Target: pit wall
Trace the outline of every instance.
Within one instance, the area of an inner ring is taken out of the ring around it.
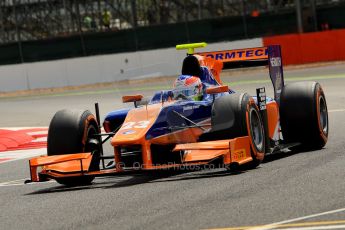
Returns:
[[[179,75],[181,69],[182,61],[185,56],[186,51],[176,51],[174,47],[166,49],[159,49],[146,51],[122,53],[107,55],[102,55],[79,58],[64,59],[52,61],[19,64],[0,66],[0,92],[8,92],[20,90],[26,90],[42,88],[50,88],[71,86],[127,80],[131,80],[155,77]],[[222,42],[209,44],[203,51],[225,50],[254,47],[266,46],[272,44],[278,44],[282,45],[283,65],[294,65],[319,62],[336,61],[345,60],[345,29],[301,34],[293,34],[228,42]]]
[[[145,51],[121,53],[108,55],[101,55],[78,58],[62,59],[53,61],[49,61],[8,65],[0,66],[0,92],[6,92],[44,88],[51,88],[110,82],[126,80],[133,80],[154,77],[178,75],[181,71],[182,61],[186,54],[186,51],[176,51],[174,47],[171,48]],[[244,40],[229,42],[222,42],[210,44],[202,51],[220,50],[262,46],[262,38]]]

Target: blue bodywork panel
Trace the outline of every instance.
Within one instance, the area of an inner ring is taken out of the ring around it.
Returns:
[[[176,130],[183,129],[188,126],[193,126],[193,123],[192,123],[180,116],[175,113],[176,112],[187,118],[195,123],[199,123],[211,117],[212,101],[194,101],[182,100],[178,101],[172,105],[167,106],[162,109],[156,121],[153,125],[148,131],[146,135],[146,139],[149,139],[164,135]]]
[[[147,133],[146,138],[148,139],[169,133],[173,129],[185,126],[189,126],[193,124],[180,117],[171,111],[175,111],[196,123],[203,121],[211,117],[212,103],[213,100],[212,95],[208,95],[204,95],[205,100],[200,101],[186,100],[178,100],[172,105],[168,105],[165,107],[163,107],[155,123]],[[125,109],[116,110],[111,112],[106,115],[105,120],[109,122],[112,129],[113,130],[122,124],[126,117],[130,109],[131,108]],[[164,91],[156,92],[148,103],[148,105],[153,104],[162,103],[162,101],[167,101],[174,96],[171,90]],[[226,93],[222,93],[215,95],[215,99],[216,98],[221,96]]]
[[[123,108],[125,109],[121,109],[109,112],[106,116],[104,120],[104,122],[107,121],[110,123],[110,127],[112,131],[113,131],[121,125],[124,121],[127,115],[131,108]]]

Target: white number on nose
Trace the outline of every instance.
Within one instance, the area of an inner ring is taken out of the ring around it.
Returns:
[[[135,128],[140,129],[147,128],[150,122],[151,121],[145,120],[141,121],[135,122],[127,122],[123,124],[121,128],[122,130],[126,129],[130,129]]]

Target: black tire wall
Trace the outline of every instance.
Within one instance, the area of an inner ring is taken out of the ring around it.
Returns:
[[[48,133],[47,144],[47,152],[48,156],[53,155],[67,154],[76,153],[80,153],[85,152],[86,137],[88,129],[90,127],[98,129],[97,121],[90,111],[74,110],[59,110],[54,116],[50,124]]]
[[[214,103],[212,108],[211,123],[212,127],[210,131],[206,133],[201,136],[199,141],[205,141],[226,139],[230,139],[238,137],[246,136],[250,136],[251,140],[251,153],[253,160],[253,166],[255,167],[260,164],[264,157],[265,147],[265,139],[262,144],[259,149],[254,143],[253,136],[248,134],[253,130],[250,129],[248,124],[252,118],[251,116],[253,111],[258,117],[258,121],[262,126],[263,138],[265,134],[263,130],[263,125],[262,120],[260,117],[258,109],[253,99],[247,94],[236,94],[225,95],[216,99]],[[246,119],[248,114],[248,120]]]
[[[329,130],[327,106],[325,96],[321,86],[318,82],[298,82],[287,84],[282,90],[280,106],[280,118],[282,131],[284,140],[289,143],[296,142],[301,143],[302,147],[310,150],[322,148],[327,143]],[[323,112],[319,109],[323,107]],[[323,119],[323,124],[319,119]]]
[[[47,156],[66,154],[70,154],[88,152],[94,151],[94,145],[91,147],[88,142],[91,135],[99,133],[98,125],[95,117],[91,113],[90,111],[76,110],[59,110],[54,116],[49,127],[47,145]],[[93,181],[94,177],[92,176],[73,176],[75,177],[58,178],[55,180],[59,183],[68,186],[88,185]],[[99,170],[99,151],[93,152],[93,157],[90,165],[89,170]]]

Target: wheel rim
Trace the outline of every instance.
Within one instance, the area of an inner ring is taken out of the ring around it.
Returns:
[[[327,134],[328,132],[328,114],[326,102],[323,96],[320,96],[319,99],[319,112],[320,116],[319,123],[320,127],[324,134]]]
[[[250,129],[253,143],[258,151],[263,151],[264,140],[264,136],[262,124],[261,120],[257,111],[253,108],[252,108],[250,112]]]

